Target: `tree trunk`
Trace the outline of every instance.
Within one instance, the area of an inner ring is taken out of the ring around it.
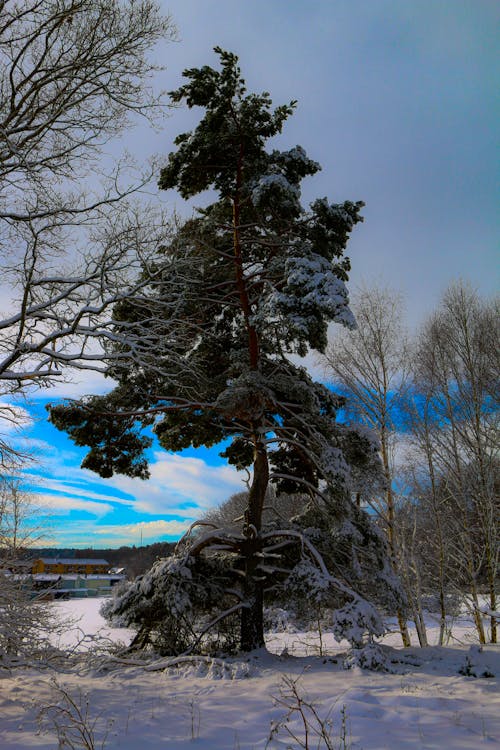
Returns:
[[[382,424],[381,435],[381,453],[384,472],[387,485],[386,494],[387,536],[391,558],[394,570],[399,574],[399,563],[396,546],[395,533],[395,517],[394,498],[392,488],[392,478],[386,434],[386,428]],[[398,623],[404,647],[411,647],[411,641],[405,615],[398,607],[397,614]]]
[[[471,596],[473,601],[473,616],[477,631],[480,644],[486,644],[486,639],[482,617],[480,607],[479,595],[477,589],[475,581],[473,581],[472,586]]]
[[[447,628],[446,627],[447,614],[446,609],[445,578],[445,558],[444,537],[439,513],[435,510],[434,517],[435,524],[437,531],[439,550],[439,571],[438,575],[439,595],[440,620],[439,641],[440,646],[444,645],[444,640]],[[435,509],[435,491],[433,482],[433,509]]]
[[[414,614],[414,619],[417,635],[419,642],[420,647],[427,647],[428,643],[427,636],[425,620],[423,614],[420,604],[419,602]]]
[[[497,600],[495,588],[495,582],[494,578],[490,578],[489,585],[489,591],[490,599],[489,604],[492,612],[496,612],[497,608]],[[492,643],[497,643],[497,617],[493,614],[490,619],[491,632],[490,641]]]
[[[248,652],[265,646],[264,634],[263,611],[263,588],[262,581],[258,580],[255,568],[259,561],[255,554],[248,554],[245,560],[245,578],[243,592],[245,598],[249,606],[241,609],[240,634],[240,647],[242,652]]]
[[[269,467],[266,446],[255,436],[254,442],[255,448],[252,485],[250,489],[244,531],[246,538],[241,550],[244,557],[244,567],[245,575],[243,583],[243,595],[248,606],[242,609],[241,616],[240,645],[242,651],[247,652],[264,646],[263,599],[263,581],[258,569],[261,559],[260,554],[262,546],[260,535],[262,515],[269,479]]]

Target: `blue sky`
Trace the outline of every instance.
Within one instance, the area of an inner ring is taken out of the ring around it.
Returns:
[[[179,41],[161,46],[155,56],[166,67],[155,83],[168,91],[179,85],[183,68],[217,63],[211,48],[218,44],[237,53],[250,90],[268,90],[276,104],[298,99],[298,106],[278,142],[285,148],[301,144],[323,169],[305,185],[304,201],[325,195],[334,200],[365,200],[365,223],[356,229],[348,249],[352,262],[351,284],[380,282],[402,293],[410,327],[419,326],[451,281],[459,277],[469,280],[485,296],[498,290],[498,130],[499,53],[497,37],[500,4],[493,0],[178,0],[161,3],[178,27]],[[84,453],[45,421],[44,401],[65,395],[103,390],[99,378],[92,377],[41,395],[28,409],[26,427],[12,439],[29,441],[40,461],[27,471],[29,482],[50,510],[52,533],[49,543],[60,546],[115,546],[175,538],[204,510],[242,488],[242,479],[212,451],[185,451],[180,457],[156,450],[151,453],[151,479],[146,482],[119,477],[104,481],[78,467]],[[157,134],[141,126],[115,147],[126,147],[142,159],[154,153],[167,154],[176,135],[196,124],[196,113],[175,109]],[[168,207],[187,214],[181,200],[172,193],[161,196]]]

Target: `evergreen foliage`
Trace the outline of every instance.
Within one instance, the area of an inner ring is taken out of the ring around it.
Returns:
[[[90,468],[107,477],[114,471],[144,478],[147,472],[138,454],[141,446],[138,428],[152,427],[162,447],[174,451],[227,441],[223,456],[239,469],[251,468],[252,476],[244,518],[238,531],[200,527],[182,543],[173,557],[158,562],[142,579],[132,583],[108,609],[108,614],[140,628],[146,637],[163,623],[164,630],[175,631],[167,622],[189,621],[192,635],[162,648],[196,648],[202,643],[195,632],[216,630],[227,618],[240,618],[239,647],[245,651],[263,645],[263,609],[265,597],[276,598],[299,580],[309,580],[316,594],[345,608],[335,632],[350,633],[346,605],[358,624],[353,642],[359,643],[361,633],[378,633],[379,626],[360,592],[378,581],[389,599],[398,593],[386,570],[384,545],[367,518],[351,501],[350,477],[378,471],[377,447],[366,432],[336,424],[336,414],[343,401],[290,360],[290,355],[325,349],[329,321],[354,326],[345,285],[350,263],[344,255],[349,233],[361,219],[362,202],[331,203],[322,197],[305,209],[300,202],[300,181],[320,170],[299,145],[287,151],[266,150],[266,141],[279,133],[296,103],[273,108],[269,94],[247,94],[235,56],[218,48],[220,71],[207,66],[185,71],[186,83],[171,94],[172,101],[204,110],[196,130],[179,136],[158,181],[161,188],[177,190],[185,199],[212,188],[218,199],[171,232],[170,242],[159,248],[156,263],[143,268],[150,281],[145,291],[115,306],[116,331],[107,347],[108,373],[119,383],[111,394],[49,408],[51,421],[79,444],[91,446]],[[282,525],[263,524],[263,510],[270,481],[279,493],[307,493],[303,520]],[[184,603],[181,611],[169,593],[173,586]],[[342,575],[331,575],[335,565]]]

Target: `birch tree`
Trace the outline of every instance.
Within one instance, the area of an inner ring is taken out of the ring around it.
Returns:
[[[46,517],[38,506],[35,498],[23,489],[19,479],[0,476],[0,657],[5,664],[14,658],[14,663],[22,663],[23,659],[44,658],[54,651],[49,638],[64,630],[64,624],[56,617],[52,608],[39,598],[31,596],[30,587],[29,564],[25,558],[32,546],[39,544],[47,535]]]
[[[405,567],[410,577],[420,585],[420,590],[413,595],[420,603],[423,589],[437,595],[439,616],[439,645],[443,645],[450,634],[448,601],[457,581],[456,568],[453,564],[451,550],[453,543],[447,523],[449,507],[441,478],[438,460],[434,449],[436,432],[440,429],[433,407],[432,394],[423,387],[416,374],[418,367],[415,360],[415,372],[413,378],[414,393],[407,399],[405,420],[410,453],[404,475],[406,481],[404,492],[408,499],[400,514],[411,519],[409,524],[400,521],[405,536],[411,540],[406,546],[410,560]],[[425,623],[422,619],[421,629],[425,634]]]
[[[21,481],[17,478],[8,477],[0,480],[0,548],[3,559],[15,559],[27,549],[37,544],[46,534],[47,530],[44,515],[36,503],[35,498],[22,488]]]
[[[482,577],[486,580],[489,601],[491,642],[497,642],[497,576],[499,556],[499,503],[498,498],[499,404],[498,381],[499,353],[498,301],[484,301],[467,285],[459,283],[448,289],[437,312],[429,319],[420,335],[416,359],[417,391],[424,393],[432,407],[433,429],[424,433],[433,475],[439,478],[441,498],[445,498],[446,533],[453,541],[452,554],[454,563],[461,572],[461,579],[467,590],[480,642],[486,641],[481,611],[480,592]],[[421,403],[414,408],[419,416],[413,430],[422,444],[422,427],[425,423],[421,413]]]
[[[408,380],[409,351],[406,333],[403,324],[402,304],[396,293],[390,290],[373,287],[359,289],[352,306],[357,325],[354,330],[334,332],[324,355],[320,360],[324,365],[326,374],[347,398],[346,409],[348,418],[361,421],[378,436],[385,483],[381,492],[371,486],[362,499],[374,509],[381,520],[386,533],[394,567],[398,569],[398,531],[396,519],[396,507],[397,497],[394,487],[395,472],[393,459],[397,436],[396,420],[401,409]],[[400,610],[398,618],[404,646],[411,645],[404,614]]]

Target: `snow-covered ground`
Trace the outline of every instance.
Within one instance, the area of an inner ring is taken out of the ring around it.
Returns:
[[[296,694],[312,703],[320,719],[325,721],[334,748],[357,750],[406,750],[423,749],[458,750],[500,747],[500,648],[491,645],[478,649],[469,623],[465,618],[454,624],[454,639],[448,647],[410,648],[391,651],[391,673],[366,672],[357,668],[345,670],[339,655],[344,647],[325,634],[321,643],[310,633],[271,634],[268,641],[269,652],[257,652],[247,659],[205,662],[183,662],[174,669],[147,671],[143,666],[103,669],[99,658],[76,671],[68,666],[68,670],[0,669],[0,749],[5,750],[37,748],[44,750],[75,747],[138,750],[197,747],[204,750],[272,750],[301,747],[293,741],[287,729],[304,739],[301,717],[294,711],[287,724],[281,723],[297,698],[289,697],[295,686]],[[98,613],[100,601],[88,599],[57,603],[56,609],[82,617],[78,628],[69,629],[63,641],[69,645],[80,639],[81,631],[127,642],[130,631],[106,629]],[[78,711],[86,715],[84,724],[93,729],[94,744],[63,743],[56,730],[78,733]],[[314,735],[315,719],[305,708],[312,733],[310,748],[325,747]],[[399,646],[398,635],[388,635],[383,643]],[[90,644],[88,637],[80,646],[87,649]]]

